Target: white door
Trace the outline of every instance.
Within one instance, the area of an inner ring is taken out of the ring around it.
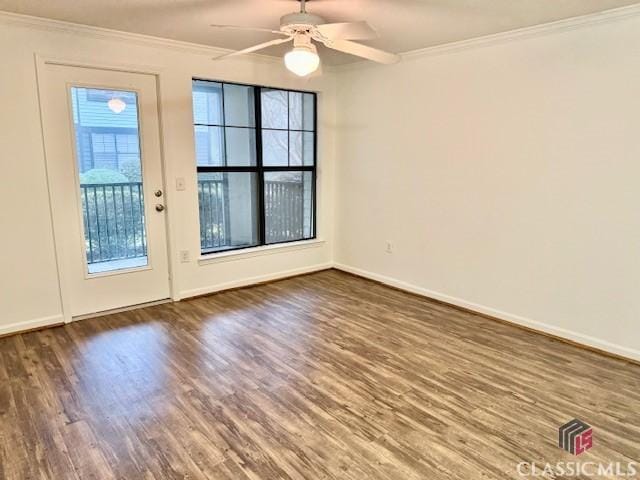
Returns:
[[[152,75],[50,64],[45,64],[39,71],[43,125],[55,236],[66,317],[75,317],[165,299],[170,296],[164,206],[164,195],[157,103],[156,78]]]

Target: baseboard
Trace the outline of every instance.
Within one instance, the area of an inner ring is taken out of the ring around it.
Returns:
[[[250,286],[266,282],[273,281],[329,269],[334,266],[330,261],[326,263],[259,276],[251,277],[231,282],[180,292],[180,299],[183,299],[205,295],[231,289]],[[3,337],[45,328],[63,325],[65,324],[63,315],[57,315],[4,325],[0,325],[0,338]],[[87,316],[74,318],[73,321],[79,320],[102,315],[100,314],[92,314]],[[116,310],[121,312],[132,308],[131,307],[126,308]],[[116,313],[115,309],[114,311],[102,312],[103,314]],[[167,301],[161,301],[152,303],[164,303]]]
[[[23,333],[48,327],[59,326],[65,323],[62,315],[56,315],[54,316],[44,317],[36,319],[14,323],[6,325],[0,325],[0,337],[3,337],[19,333]]]
[[[500,321],[506,322],[539,333],[582,347],[597,351],[604,354],[640,363],[640,351],[612,343],[573,331],[505,312],[438,292],[430,290],[396,279],[340,263],[334,263],[334,268],[349,273],[365,278],[399,289],[447,304]]]
[[[209,294],[226,290],[254,285],[270,281],[278,280],[333,268],[365,278],[405,291],[444,303],[494,319],[505,322],[543,334],[583,347],[598,351],[605,354],[640,363],[640,351],[619,345],[573,331],[505,312],[438,292],[430,290],[390,277],[340,263],[326,263],[269,274],[181,292],[181,298],[185,299]],[[65,323],[62,314],[30,320],[0,326],[0,337],[61,325]]]
[[[246,278],[229,282],[180,292],[180,299],[186,299],[201,296],[232,289],[250,286],[266,282],[273,281],[329,269],[334,266],[330,261],[326,263],[284,271],[258,276]]]

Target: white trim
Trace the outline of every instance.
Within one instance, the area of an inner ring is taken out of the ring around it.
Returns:
[[[210,286],[180,292],[180,299],[182,300],[197,296],[204,295],[234,288],[249,286],[268,281],[276,280],[299,275],[309,273],[330,269],[334,265],[330,262],[305,267],[257,276]]]
[[[410,51],[402,54],[403,58],[408,59],[431,55],[435,55],[491,45],[528,38],[564,32],[605,23],[617,21],[640,15],[640,4],[637,4],[559,20],[497,33],[460,41]]]
[[[95,62],[95,59],[86,56],[64,57],[53,56],[44,54],[35,53],[36,63],[42,68],[46,65],[53,65],[73,67],[86,68],[98,70],[105,70],[129,73],[135,73],[151,75],[158,77],[162,74],[166,72],[166,67],[152,65],[134,64],[116,64]],[[2,19],[2,12],[0,12],[0,24]]]
[[[335,263],[334,268],[357,275],[422,296],[441,301],[518,325],[523,326],[559,337],[581,344],[640,362],[640,351],[566,329],[491,308],[442,293],[426,289],[397,279],[339,263]]]
[[[231,261],[243,260],[249,258],[280,253],[286,253],[311,248],[316,248],[322,246],[326,240],[318,239],[313,239],[294,242],[270,245],[266,245],[243,249],[226,251],[202,255],[198,261],[199,266]]]
[[[85,280],[90,280],[148,270],[154,270],[152,254],[148,251],[146,257],[147,263],[141,266],[91,273],[89,269],[85,241],[86,235],[81,196],[81,186],[78,168],[79,162],[77,149],[78,139],[78,133],[75,127],[72,108],[67,108],[69,129],[73,142],[70,146],[72,152],[73,160],[71,167],[75,173],[74,178],[77,218],[82,240],[79,244],[78,256],[82,261]],[[72,105],[72,89],[77,88],[89,88],[109,90],[115,90],[123,92],[133,92],[136,96],[136,115],[138,131],[138,139],[142,176],[144,180],[144,160],[147,156],[144,150],[143,121],[140,109],[140,98],[144,92],[139,88],[130,86],[125,89],[115,88],[101,83],[71,82],[66,81],[67,105]],[[148,238],[148,220],[150,216],[150,202],[144,201],[144,212],[143,231],[144,237]],[[143,189],[142,193],[145,201],[149,190],[146,183],[142,185]],[[164,190],[164,172],[161,173],[163,185]],[[162,135],[160,129],[158,133],[159,139]],[[157,76],[152,74],[157,83]],[[57,64],[63,66],[68,66],[63,64]]]
[[[581,28],[594,26],[600,24],[623,20],[640,15],[640,4],[626,6],[540,24],[472,38],[408,51],[399,54],[404,62],[426,57],[447,54],[514,41],[565,32]],[[349,64],[334,66],[333,71],[347,71],[368,66],[383,68],[383,66],[367,61],[357,61]]]
[[[77,35],[82,35],[93,38],[114,40],[143,46],[170,49],[176,51],[216,57],[222,55],[233,52],[233,50],[201,44],[194,43],[141,34],[87,25],[35,16],[19,14],[0,10],[0,23],[4,24],[22,26],[42,30]],[[251,59],[270,63],[280,63],[282,58],[260,54],[248,54]]]
[[[69,324],[74,318],[71,314],[70,290],[68,276],[64,266],[60,259],[63,257],[61,244],[57,240],[55,224],[55,208],[52,196],[51,183],[49,172],[50,159],[47,154],[43,106],[44,78],[44,72],[47,65],[56,65],[74,67],[83,67],[98,70],[106,70],[119,72],[144,74],[155,78],[155,83],[158,120],[158,133],[161,168],[162,189],[166,192],[166,166],[165,162],[160,104],[160,75],[163,69],[154,67],[109,64],[103,65],[95,63],[85,59],[79,60],[51,57],[34,53],[39,117],[40,122],[42,150],[47,181],[47,189],[49,202],[49,213],[52,231],[57,270],[58,286],[64,322]],[[169,294],[172,299],[177,289],[176,280],[173,272],[171,260],[174,256],[171,251],[168,215],[165,219],[165,231]],[[148,256],[148,264],[144,267],[88,275],[85,267],[85,280],[118,274],[132,273],[152,269],[151,260]],[[14,14],[9,14],[0,11],[0,23],[2,23],[4,15],[17,16]]]
[[[84,279],[89,281],[90,280],[98,279],[108,277],[121,275],[125,275],[130,273],[134,273],[143,271],[152,270],[153,268],[149,259],[149,256],[147,256],[147,264],[142,266],[136,267],[122,268],[111,270],[107,270],[99,272],[92,273],[88,271],[88,265],[85,259],[84,263],[85,267],[85,272]],[[143,257],[137,257],[140,258],[145,258]]]
[[[4,325],[0,325],[0,336],[16,333],[24,332],[30,330],[42,328],[65,323],[64,317],[61,314],[57,315],[45,317]]]
[[[56,234],[56,224],[54,220],[54,206],[50,174],[50,160],[47,154],[47,140],[45,129],[43,106],[43,77],[45,64],[42,58],[35,54],[34,57],[36,81],[36,92],[38,103],[42,156],[46,178],[49,216],[51,229],[51,237],[53,242],[56,267],[56,273],[58,281],[58,291],[62,312],[62,316],[65,323],[69,323],[71,319],[70,310],[70,299],[67,293],[69,289],[65,277],[62,272],[64,268],[62,260],[62,248],[59,239],[59,235]]]
[[[626,6],[559,20],[484,36],[422,48],[400,53],[404,61],[425,56],[438,55],[510,41],[572,30],[578,28],[616,21],[640,15],[640,4]],[[206,45],[98,27],[40,17],[0,11],[0,23],[34,28],[47,31],[52,31],[120,41],[146,46],[166,48],[178,51],[211,56],[217,56],[232,52],[232,50]],[[323,66],[326,72],[347,70],[364,66],[380,66],[367,61],[358,61],[343,65]],[[247,54],[251,59],[271,64],[281,64],[281,57],[270,56],[262,54]]]

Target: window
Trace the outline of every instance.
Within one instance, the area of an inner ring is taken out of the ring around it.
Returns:
[[[316,126],[316,95],[312,93],[201,80],[193,80],[193,105],[195,146],[198,181],[201,251],[207,253],[315,238]]]
[[[90,144],[92,155],[84,162],[83,166],[90,165],[90,168],[96,168],[121,170],[129,168],[129,164],[139,165],[140,157],[138,138],[137,133],[132,134],[128,133],[118,133],[120,131],[129,133],[130,129],[118,128],[95,128],[89,127],[83,129],[83,132],[89,132],[91,140]]]
[[[147,236],[143,193],[142,164],[140,156],[139,119],[136,92],[101,90],[72,86],[71,94],[77,165],[84,230],[87,271],[91,274],[147,265]],[[118,113],[109,109],[107,103],[114,96],[126,100],[126,108]]]

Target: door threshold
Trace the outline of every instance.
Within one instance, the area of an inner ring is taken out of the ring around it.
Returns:
[[[73,322],[87,319],[100,317],[118,313],[144,308],[158,305],[172,302],[171,298],[164,299],[123,307],[116,308],[92,313],[75,316],[71,318],[70,322]]]

